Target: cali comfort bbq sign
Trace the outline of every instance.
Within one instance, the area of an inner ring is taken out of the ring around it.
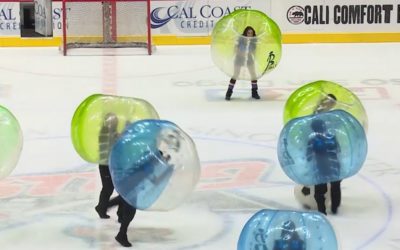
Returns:
[[[362,4],[356,5],[306,5],[302,6],[298,5],[291,6],[287,11],[287,20],[292,24],[296,25],[300,24],[311,25],[322,25],[327,24],[346,25],[369,24],[383,24],[400,23],[400,4],[396,5],[392,4]]]
[[[283,33],[372,33],[379,32],[398,33],[400,29],[400,1],[398,0],[337,0],[294,0],[276,1],[270,0],[271,16],[279,25]]]

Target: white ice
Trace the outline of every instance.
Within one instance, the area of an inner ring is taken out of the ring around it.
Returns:
[[[11,176],[0,181],[0,249],[120,249],[114,238],[118,230],[115,210],[109,212],[112,218],[108,220],[100,220],[94,210],[100,188],[100,181],[96,165],[87,163],[75,152],[70,137],[71,120],[76,107],[88,96],[95,93],[105,93],[142,98],[152,103],[163,119],[173,121],[194,138],[202,164],[202,179],[189,200],[177,209],[169,212],[154,212],[138,211],[127,234],[135,249],[164,250],[174,249],[235,250],[242,226],[254,213],[263,208],[280,209],[302,209],[293,196],[293,183],[282,171],[277,160],[276,143],[283,124],[283,110],[285,101],[293,90],[303,84],[320,79],[335,81],[353,90],[361,99],[368,113],[369,123],[368,137],[369,149],[367,160],[359,174],[343,181],[343,199],[338,215],[327,215],[336,232],[340,248],[344,250],[361,249],[381,250],[400,249],[400,149],[400,94],[399,43],[376,44],[320,44],[284,45],[282,59],[277,68],[259,81],[261,100],[250,99],[250,83],[238,81],[231,102],[223,100],[229,79],[212,63],[209,46],[158,46],[154,55],[104,56],[62,56],[57,48],[0,48],[0,104],[10,110],[18,119],[24,132],[24,145],[20,161]]]

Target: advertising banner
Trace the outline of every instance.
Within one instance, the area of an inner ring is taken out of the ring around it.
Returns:
[[[45,36],[52,36],[52,26],[53,22],[52,13],[52,1],[50,0],[35,0],[34,2],[35,18],[35,32],[36,32]]]
[[[19,36],[20,34],[20,17],[19,15],[20,3],[16,2],[0,2],[0,36]]]
[[[211,33],[217,21],[237,9],[255,9],[264,12],[277,22],[287,42],[306,42],[331,41],[335,42],[376,41],[400,41],[400,0],[351,0],[312,0],[307,1],[301,0],[201,0],[152,0],[150,18],[153,37],[165,39],[159,44],[168,44],[170,38],[172,44],[176,37],[182,38],[187,37],[195,41],[199,41],[203,38],[207,38]],[[60,1],[53,1],[51,7],[45,2],[50,0],[34,0],[37,26],[36,31],[47,36],[62,37],[62,10]],[[8,37],[3,40],[3,44],[8,38],[20,38],[20,2],[0,2],[0,37]],[[53,24],[49,26],[49,16],[52,17]],[[338,34],[349,37],[338,38]],[[327,33],[333,34],[330,38]]]
[[[58,1],[56,2],[53,1],[52,6],[52,10],[53,28],[53,36],[56,37],[62,36],[62,3]]]
[[[210,34],[214,26],[219,19],[237,9],[256,9],[267,13],[269,1],[261,0],[187,0],[179,0],[167,1],[152,1],[151,22],[151,26],[153,34],[170,34],[178,36],[206,36]]]
[[[272,17],[280,26],[285,33],[291,33],[295,32],[304,33],[328,33],[375,32],[400,32],[400,0],[385,0],[381,1],[371,0],[315,0],[311,1],[297,0],[290,0],[288,1],[271,1]]]

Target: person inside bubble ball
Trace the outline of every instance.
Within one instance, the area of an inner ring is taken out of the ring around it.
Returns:
[[[316,168],[316,176],[321,177],[325,180],[325,177],[338,179],[340,172],[340,163],[337,155],[340,153],[340,147],[335,135],[327,131],[325,121],[318,119],[314,119],[311,124],[311,128],[314,132],[308,143],[306,157],[307,161],[311,161],[314,160]],[[315,192],[314,197],[316,201],[319,212],[326,214],[325,198],[328,188],[328,183],[322,183],[315,185]],[[341,188],[340,186],[341,180],[330,182],[331,190],[330,191],[331,199],[331,210],[333,214],[336,214],[341,201]]]
[[[142,171],[133,178],[129,178],[129,182],[134,183],[135,188],[141,189],[143,185],[148,185],[148,184],[156,186],[168,176],[172,175],[173,165],[171,162],[171,152],[178,152],[180,148],[179,133],[174,130],[164,130],[159,136],[157,144],[157,151],[153,154],[149,153],[146,160],[141,167]],[[108,202],[108,209],[114,206],[118,206],[117,216],[118,214],[118,222],[121,223],[119,231],[115,238],[123,247],[131,247],[132,245],[129,241],[127,235],[127,231],[130,224],[136,214],[136,208],[128,203],[121,195],[119,195]],[[160,161],[166,165],[160,166]]]
[[[158,154],[155,159],[158,161],[158,159],[164,163],[163,168],[158,168],[156,172],[153,167],[157,165],[157,163],[150,163],[151,167],[147,168],[152,170],[149,173],[149,179],[154,185],[158,185],[162,181],[169,176],[171,176],[175,166],[177,158],[178,158],[176,154],[180,152],[181,145],[179,132],[173,129],[163,129],[157,139],[157,144]]]
[[[280,238],[274,241],[274,243],[273,250],[306,250],[304,242],[299,236],[295,229],[296,229],[296,226],[294,222],[290,220],[283,222]]]
[[[181,136],[178,131],[177,131],[173,129],[163,129],[158,137],[157,146],[161,154],[164,159],[168,164],[172,160],[172,156],[170,155],[176,154],[180,151],[181,145],[181,144],[180,140]]]
[[[314,114],[322,113],[323,112],[327,112],[331,110],[335,107],[337,103],[337,99],[335,95],[331,94],[327,94],[319,103],[316,108],[314,112]]]
[[[335,107],[337,103],[337,99],[335,95],[330,93],[328,94],[326,94],[319,102],[314,111],[314,114],[317,114],[330,111]],[[311,190],[309,187],[305,186],[303,186],[302,191],[303,194],[308,194],[312,191]],[[328,184],[329,189],[330,188],[330,184]]]
[[[118,205],[117,216],[118,214],[118,220],[121,224],[119,232],[115,238],[122,246],[129,247],[132,245],[127,238],[127,229],[130,223],[133,219],[137,210],[131,206],[119,196],[116,197],[110,200],[111,197],[114,190],[114,185],[112,181],[109,165],[104,163],[108,162],[109,157],[112,147],[120,135],[117,130],[118,124],[118,118],[115,113],[110,112],[105,115],[99,135],[99,145],[100,161],[99,168],[102,185],[102,190],[101,190],[98,204],[95,209],[101,219],[107,219],[111,217],[107,213],[108,208]]]
[[[252,91],[252,98],[256,99],[260,99],[258,92],[258,88],[255,69],[255,62],[254,55],[256,48],[257,39],[256,37],[256,33],[253,27],[247,26],[244,30],[242,34],[238,39],[235,51],[236,51],[236,54],[234,62],[234,72],[229,84],[228,89],[226,93],[225,99],[230,100],[232,95],[235,84],[238,77],[242,68],[246,66],[249,72],[251,77]]]
[[[120,228],[118,233],[115,237],[116,241],[120,243],[123,247],[130,247],[133,245],[129,242],[127,234],[128,228],[130,224],[134,218],[137,210],[134,206],[130,205],[127,201],[123,199],[121,195],[119,195],[114,198],[110,200],[108,204],[108,209],[118,205],[118,209],[117,213],[118,217],[118,221],[120,224]],[[158,159],[168,162],[170,159],[170,155],[164,155],[163,151],[158,151],[159,155],[147,162],[145,167],[140,176],[135,177],[136,180],[130,179],[138,183],[142,181],[147,178],[153,185],[157,185],[158,183],[164,176],[154,176],[154,168],[157,163]],[[164,175],[169,174],[170,173],[164,173]],[[140,188],[140,186],[137,187]]]
[[[99,156],[100,160],[99,169],[101,179],[102,187],[99,198],[98,205],[94,208],[98,214],[100,218],[107,219],[111,217],[107,213],[108,203],[112,194],[114,190],[114,186],[112,181],[108,163],[109,154],[113,145],[117,139],[119,135],[117,131],[118,123],[118,118],[115,113],[110,112],[105,115],[102,126],[100,130],[99,137]]]

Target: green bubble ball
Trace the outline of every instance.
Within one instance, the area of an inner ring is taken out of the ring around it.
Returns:
[[[282,45],[281,32],[279,27],[274,21],[261,11],[255,10],[246,10],[242,9],[235,11],[219,20],[216,24],[211,35],[211,53],[213,61],[217,67],[230,77],[239,80],[256,80],[275,68],[278,64],[281,58],[281,51]],[[255,36],[246,36],[243,34],[247,32],[247,27],[251,27],[255,31]]]
[[[284,110],[284,124],[295,118],[311,115],[315,114],[319,112],[335,110],[339,109],[347,112],[354,116],[361,124],[366,131],[368,127],[368,120],[366,112],[359,98],[350,90],[336,83],[330,81],[321,80],[309,83],[299,88],[292,93],[286,102]],[[336,99],[333,103],[332,97]]]
[[[15,168],[17,164],[22,150],[23,142],[22,130],[15,116],[7,109],[1,106],[0,107],[0,169],[0,179],[7,177]]]
[[[89,162],[108,165],[108,155],[115,141],[125,128],[128,125],[137,121],[145,119],[159,119],[159,116],[154,107],[148,102],[142,99],[127,97],[109,95],[95,94],[85,99],[77,108],[73,116],[71,124],[71,137],[74,148],[83,159]],[[116,126],[111,132],[110,126]]]

